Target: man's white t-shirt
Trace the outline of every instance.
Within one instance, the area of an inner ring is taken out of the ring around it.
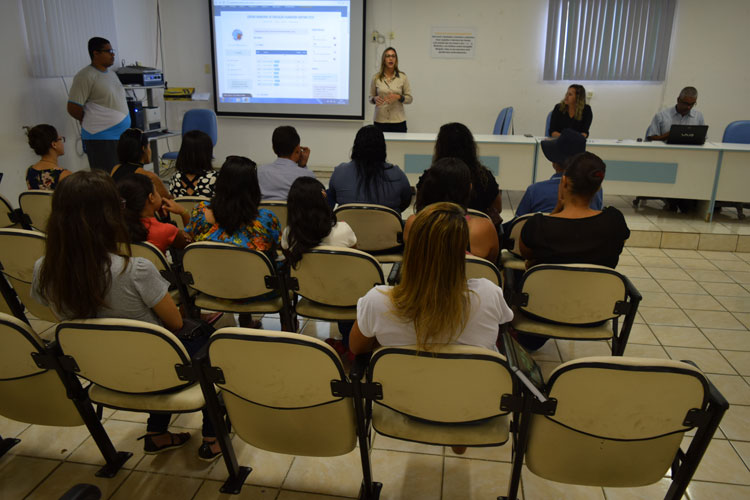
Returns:
[[[453,343],[483,347],[495,351],[499,325],[509,322],[513,319],[513,313],[506,303],[500,288],[488,280],[482,279],[468,279],[468,286],[470,293],[470,309],[469,316],[465,329]],[[390,346],[413,345],[417,343],[414,324],[403,320],[395,314],[389,293],[393,287],[382,285],[373,288],[363,297],[359,299],[357,307],[357,324],[363,335],[370,338],[375,337],[381,346]]]

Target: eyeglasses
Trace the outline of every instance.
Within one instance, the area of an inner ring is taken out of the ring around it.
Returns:
[[[56,142],[59,142],[60,141],[64,143],[66,142],[66,140],[65,136],[61,136],[56,139]]]
[[[115,54],[115,50],[113,49],[96,49],[93,51],[98,52],[106,52],[113,55]]]

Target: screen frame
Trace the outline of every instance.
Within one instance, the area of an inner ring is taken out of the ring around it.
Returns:
[[[367,97],[367,90],[365,76],[365,56],[367,39],[365,31],[366,26],[367,0],[351,0],[352,2],[361,1],[362,5],[362,13],[361,69],[359,76],[362,93],[362,97],[357,115],[312,114],[308,113],[281,113],[259,112],[229,111],[219,110],[218,101],[218,89],[216,52],[214,24],[214,0],[207,0],[208,12],[208,21],[210,29],[211,59],[213,98],[214,113],[218,116],[251,117],[269,118],[302,119],[361,121],[365,119],[365,101]]]

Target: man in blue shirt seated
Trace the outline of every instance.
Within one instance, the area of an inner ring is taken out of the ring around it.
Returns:
[[[534,183],[528,187],[515,212],[516,217],[534,212],[550,213],[555,207],[558,200],[558,188],[565,169],[565,164],[569,158],[585,151],[586,147],[586,137],[572,129],[564,129],[558,138],[541,141],[542,151],[547,159],[552,162],[555,173],[550,179]],[[602,210],[603,200],[602,190],[599,190],[591,201],[590,207],[595,210]]]
[[[698,92],[695,87],[688,86],[682,89],[677,99],[676,105],[663,109],[654,116],[646,134],[647,141],[662,140],[667,140],[672,125],[676,124],[683,125],[704,125],[705,123],[702,113],[694,108],[697,103]]]
[[[275,129],[272,135],[272,146],[277,158],[274,162],[258,167],[257,176],[263,200],[286,200],[292,183],[298,178],[304,176],[315,177],[314,173],[306,166],[310,153],[310,148],[302,147],[300,137],[294,127],[288,126],[280,126]]]

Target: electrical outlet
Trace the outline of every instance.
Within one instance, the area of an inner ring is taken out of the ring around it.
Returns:
[[[593,96],[594,95],[592,91],[587,91],[586,96],[586,101],[589,102],[592,100]]]
[[[380,33],[376,30],[372,31],[371,40],[373,43],[377,43],[378,38],[380,35]]]
[[[205,64],[204,66],[204,70],[205,74],[210,74],[211,72],[211,68],[210,64]]]
[[[394,40],[395,38],[395,33],[392,31],[390,31],[389,34],[389,40]]]

